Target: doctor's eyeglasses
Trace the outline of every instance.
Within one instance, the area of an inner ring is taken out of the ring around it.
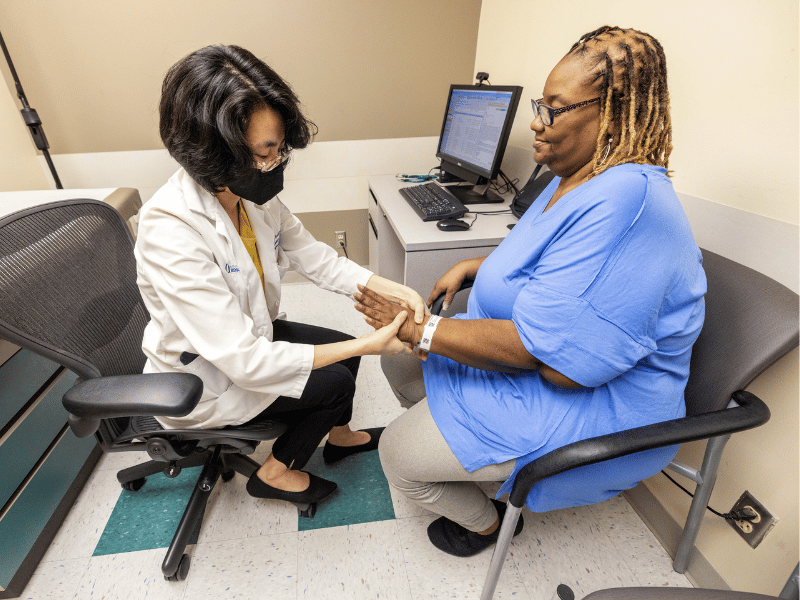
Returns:
[[[291,151],[283,147],[276,158],[265,161],[256,160],[256,168],[263,173],[271,171],[287,161],[291,153]]]
[[[587,105],[600,100],[600,97],[556,109],[541,103],[543,99],[535,100],[531,99],[535,119],[538,114],[542,119],[542,121],[545,126],[550,126],[553,124],[555,116],[562,113]]]

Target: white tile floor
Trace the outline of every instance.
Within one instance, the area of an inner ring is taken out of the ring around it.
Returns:
[[[115,477],[116,471],[145,456],[117,455],[103,457],[21,597],[34,600],[71,598],[107,600],[153,598],[160,600],[243,599],[360,599],[417,600],[479,597],[491,554],[490,550],[470,559],[453,558],[436,550],[427,539],[426,526],[435,516],[414,507],[393,493],[395,520],[299,532],[295,507],[285,503],[253,500],[246,493],[242,476],[214,489],[186,582],[164,582],[160,569],[165,550],[160,549],[97,557],[91,557],[121,491]],[[494,597],[521,600],[550,600],[559,582],[570,585],[579,599],[593,590],[617,586],[691,586],[685,577],[672,571],[670,557],[624,499],[617,497],[601,504],[534,515],[524,509],[525,529],[514,539]],[[357,335],[369,330],[347,299],[306,284],[284,285],[283,305],[290,319],[338,329]],[[367,427],[386,425],[402,412],[381,373],[377,357],[363,357],[352,426]],[[254,459],[264,458],[270,449],[262,444]]]

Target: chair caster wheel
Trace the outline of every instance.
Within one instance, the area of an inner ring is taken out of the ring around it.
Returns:
[[[315,501],[313,503],[306,505],[298,505],[298,510],[299,516],[304,517],[313,518],[316,512],[317,505]]]
[[[229,470],[231,471],[223,472],[221,475],[221,479],[225,482],[227,482],[233,479],[237,471],[233,470]]]
[[[190,568],[191,558],[188,554],[183,554],[176,571],[173,575],[169,576],[165,575],[164,578],[165,580],[174,582],[181,581],[185,580],[188,574]]]
[[[146,481],[146,478],[140,478],[135,480],[127,482],[122,484],[123,489],[130,491],[135,492],[142,488]]]

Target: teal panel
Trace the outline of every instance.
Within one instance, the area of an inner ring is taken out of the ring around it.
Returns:
[[[377,451],[356,454],[331,465],[324,465],[322,457],[322,448],[318,448],[304,469],[326,479],[335,481],[339,488],[335,493],[318,504],[316,515],[312,518],[299,517],[298,528],[303,531],[354,524],[388,520],[395,518],[388,482],[383,472]]]
[[[63,407],[61,400],[64,394],[74,383],[78,376],[66,370],[48,393],[18,426],[0,447],[0,464],[3,470],[3,475],[0,479],[0,507],[5,504],[67,422],[68,413]]]
[[[67,491],[96,444],[94,437],[78,439],[68,430],[0,522],[0,586],[5,588],[21,564]]]
[[[160,473],[148,477],[144,486],[138,492],[122,491],[93,554],[95,556],[169,547],[200,473],[202,466],[183,469],[177,478],[168,478]],[[195,544],[199,536],[202,515],[193,533],[190,537],[189,544]]]
[[[6,426],[11,419],[56,371],[59,367],[56,363],[23,349],[18,352],[0,367],[0,429]]]

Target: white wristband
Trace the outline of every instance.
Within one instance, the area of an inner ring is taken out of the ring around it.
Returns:
[[[430,352],[430,348],[433,336],[441,317],[437,315],[432,315],[426,324],[423,330],[422,337],[417,346],[420,350],[424,350],[426,352]]]

